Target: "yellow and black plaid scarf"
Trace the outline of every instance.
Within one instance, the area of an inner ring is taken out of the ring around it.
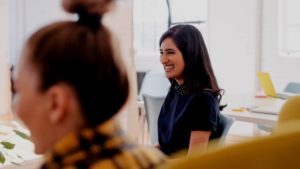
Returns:
[[[165,162],[165,156],[157,150],[153,148],[147,148],[135,145],[127,139],[116,124],[111,120],[103,124],[102,124],[95,128],[87,128],[83,129],[78,133],[71,133],[55,145],[53,149],[45,155],[45,162],[40,169],[125,169],[123,168],[141,169],[154,168]]]

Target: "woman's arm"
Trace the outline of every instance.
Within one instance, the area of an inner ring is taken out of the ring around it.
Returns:
[[[192,131],[191,133],[189,146],[188,153],[189,154],[193,153],[193,151],[204,151],[207,147],[209,139],[211,132],[212,131]]]

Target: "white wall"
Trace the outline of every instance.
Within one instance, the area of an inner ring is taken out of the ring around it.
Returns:
[[[62,9],[61,4],[61,0],[49,0],[45,1],[45,0],[41,1],[35,0],[9,0],[9,18],[10,18],[9,22],[10,30],[9,37],[10,41],[9,52],[11,59],[12,64],[16,64],[20,54],[24,42],[33,32],[39,28],[55,21],[61,20],[72,17],[66,13]]]
[[[281,57],[278,52],[278,46],[279,42],[278,29],[279,25],[278,18],[278,0],[263,0],[263,40],[262,50],[263,48],[262,66],[263,70],[270,72],[274,85],[278,91],[282,91],[287,83],[293,81],[300,82],[300,74],[299,76],[300,68],[300,58],[289,58]]]
[[[137,71],[143,71],[141,72],[145,71],[152,70],[164,71],[163,68],[163,67],[160,62],[160,57],[158,56],[139,56],[134,58],[136,66]]]
[[[2,115],[10,112],[11,104],[11,99],[10,101],[11,96],[10,89],[10,85],[9,66],[8,45],[8,0],[0,0],[0,51],[0,115]]]
[[[270,72],[272,79],[277,90],[282,91],[287,83],[291,81],[300,82],[300,77],[297,72],[300,72],[300,58],[291,58],[281,57],[278,52],[279,36],[278,31],[279,25],[278,0],[228,0],[224,1],[214,0],[209,0],[208,39],[208,45],[213,66],[221,87],[225,89],[227,93],[254,92],[258,89],[258,85],[256,73],[259,70]]]
[[[226,90],[226,93],[249,92],[254,92],[255,88],[255,70],[257,50],[256,41],[257,43],[257,26],[258,26],[256,13],[258,12],[257,4],[257,0],[228,0],[224,1],[216,0],[209,0],[208,29],[208,45],[212,64],[220,86]]]
[[[7,37],[8,31],[8,0],[0,0],[0,33],[0,57],[7,57],[8,39],[8,35]]]
[[[114,34],[115,37],[119,42],[117,47],[120,48],[121,55],[125,61],[127,65],[130,82],[130,90],[131,90],[129,99],[128,104],[127,110],[119,114],[120,116],[121,123],[130,136],[136,141],[138,141],[139,128],[136,126],[139,126],[139,121],[137,104],[136,99],[137,101],[137,89],[136,70],[133,58],[133,0],[127,0],[118,2],[115,10],[109,13],[104,17],[104,22],[110,29]]]

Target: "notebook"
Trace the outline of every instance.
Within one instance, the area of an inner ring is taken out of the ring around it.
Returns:
[[[289,93],[285,92],[277,93],[273,85],[273,83],[271,79],[270,74],[266,72],[258,72],[257,75],[261,86],[264,92],[267,96],[279,98],[283,99],[287,99],[296,95],[293,93]]]

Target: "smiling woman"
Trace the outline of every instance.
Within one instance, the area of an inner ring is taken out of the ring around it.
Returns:
[[[161,109],[158,121],[158,132],[160,149],[165,153],[169,155],[183,149],[188,149],[189,153],[197,148],[205,149],[209,140],[220,137],[220,132],[218,127],[220,112],[224,107],[219,105],[223,90],[219,88],[218,84],[211,65],[210,60],[203,37],[199,30],[195,27],[191,25],[176,25],[165,32],[160,39],[160,60],[164,68],[165,72],[171,83],[170,90]]]

